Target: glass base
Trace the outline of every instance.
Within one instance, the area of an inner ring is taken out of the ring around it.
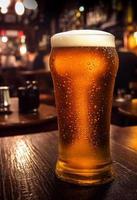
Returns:
[[[62,162],[60,167],[60,162],[57,162],[56,171],[56,173],[57,177],[63,181],[79,185],[87,186],[90,185],[100,185],[108,183],[113,181],[114,179],[113,173],[112,170],[112,164],[107,165],[107,166],[92,170],[78,170],[70,168],[66,168],[63,166],[62,168]]]

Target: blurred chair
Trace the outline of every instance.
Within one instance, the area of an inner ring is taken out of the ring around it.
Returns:
[[[129,83],[129,89],[132,96],[132,98],[137,98],[137,80],[135,81],[133,81]]]
[[[115,86],[114,90],[115,94],[117,93],[118,89],[124,89],[128,94],[129,90],[129,83],[135,81],[137,81],[137,56],[131,52],[123,50],[119,50],[121,51],[118,51],[119,61],[119,67],[118,72],[116,77]]]
[[[23,76],[22,78],[19,74],[19,70],[13,67],[6,67],[2,69],[1,72],[0,82],[1,82],[0,84],[3,85],[9,86],[10,90],[10,95],[13,96],[17,96],[17,88],[23,84],[24,82]]]

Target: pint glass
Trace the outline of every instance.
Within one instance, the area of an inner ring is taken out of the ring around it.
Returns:
[[[115,47],[115,39],[113,35],[107,32],[92,30],[77,30],[75,31],[71,31],[55,34],[51,39],[51,45],[52,47],[50,59],[50,66],[54,84],[56,103],[58,116],[59,136],[59,153],[56,168],[56,175],[61,179],[65,181],[81,185],[100,184],[107,183],[113,179],[112,164],[110,153],[109,135],[110,127],[110,121],[112,101],[114,83],[118,65],[118,59]]]

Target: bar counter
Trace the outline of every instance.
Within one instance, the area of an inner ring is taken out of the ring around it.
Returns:
[[[46,132],[32,134],[4,137],[0,137],[0,200],[63,200],[90,200],[136,200],[137,198],[137,126],[129,127],[122,128],[117,126],[111,126],[111,149],[112,155],[115,174],[115,179],[112,183],[100,186],[90,186],[86,187],[78,186],[59,181],[56,177],[54,172],[57,155],[58,131]]]

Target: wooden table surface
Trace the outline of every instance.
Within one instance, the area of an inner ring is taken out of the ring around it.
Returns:
[[[14,133],[16,130],[17,134],[19,132],[23,133],[28,132],[33,132],[40,131],[40,129],[43,130],[57,130],[55,129],[54,128],[55,125],[56,127],[57,121],[56,110],[54,106],[50,106],[43,103],[42,104],[41,103],[37,113],[33,113],[25,114],[19,113],[18,106],[18,98],[11,98],[11,106],[10,110],[13,112],[10,114],[0,114],[0,137],[3,133],[4,136],[6,133]],[[52,124],[53,122],[53,129],[52,128]],[[28,102],[23,102],[26,103]]]
[[[119,111],[125,115],[133,118],[137,120],[137,99],[132,99],[131,101],[124,103],[119,107]]]
[[[127,100],[123,98],[116,100],[118,99],[114,98],[112,109],[111,123],[116,125],[123,126],[130,126],[137,125],[137,99],[129,99]]]
[[[113,162],[114,160],[115,180],[110,184],[99,186],[94,186],[87,187],[77,186],[66,183],[60,181],[56,178],[54,173],[55,165],[57,157],[57,146],[58,136],[57,131],[41,133],[27,135],[4,137],[0,138],[0,200],[63,200],[111,200],[137,200],[137,127],[130,127],[122,128],[115,126],[111,126],[111,147]]]

